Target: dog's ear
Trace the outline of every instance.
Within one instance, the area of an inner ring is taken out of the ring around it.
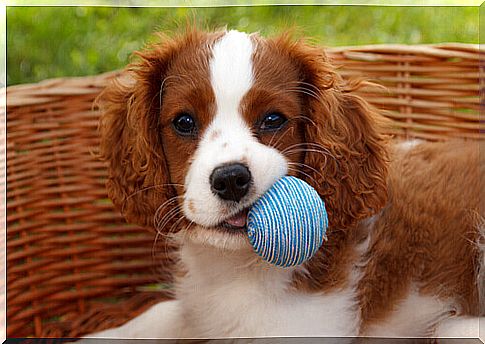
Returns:
[[[164,212],[170,209],[170,205],[174,206],[176,202],[172,202],[175,191],[170,185],[170,180],[162,146],[160,125],[161,87],[169,64],[176,52],[177,44],[173,40],[155,44],[137,54],[139,59],[130,65],[123,73],[123,77],[112,81],[100,95],[97,100],[102,113],[100,121],[100,156],[108,163],[108,175],[107,186],[108,194],[117,208],[129,222],[138,224],[145,227],[153,227],[157,209],[162,206]]]
[[[363,99],[354,93],[358,85],[349,85],[339,76],[322,49],[309,46],[302,42],[289,43],[288,48],[294,59],[298,61],[301,70],[302,86],[308,88],[304,105],[306,109],[305,138],[307,145],[305,160],[307,180],[318,192],[326,204],[331,228],[344,228],[354,225],[358,220],[370,216],[383,207],[387,199],[387,177],[388,155],[385,147],[386,137],[380,133],[385,122],[373,108]]]

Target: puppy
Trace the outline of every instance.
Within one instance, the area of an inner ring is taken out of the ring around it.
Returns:
[[[383,120],[365,101],[353,92],[355,87],[344,82],[322,50],[284,35],[268,39],[235,31],[207,32],[190,29],[175,38],[166,37],[137,54],[139,59],[127,69],[125,79],[113,82],[102,94],[101,152],[109,167],[108,193],[128,221],[157,230],[160,234],[178,241],[181,268],[176,283],[176,300],[161,303],[121,327],[91,335],[95,337],[167,338],[196,338],[283,336],[415,336],[462,335],[477,336],[477,318],[485,312],[478,302],[483,292],[483,235],[485,230],[484,213],[479,204],[484,189],[479,180],[485,176],[484,164],[479,164],[478,143],[431,143],[416,141],[396,143],[383,136]],[[326,203],[329,217],[328,240],[312,259],[297,268],[279,268],[262,261],[252,250],[245,233],[245,221],[248,207],[285,174],[303,178],[316,189]]]

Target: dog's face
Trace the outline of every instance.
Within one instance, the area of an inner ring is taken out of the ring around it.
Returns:
[[[365,102],[346,90],[322,51],[285,37],[269,40],[235,31],[206,33],[193,30],[180,37],[165,40],[140,53],[141,60],[131,66],[130,82],[124,85],[114,82],[101,96],[104,112],[101,124],[101,153],[109,161],[110,175],[108,190],[111,198],[129,220],[147,226],[155,226],[159,231],[172,232],[182,229],[189,238],[219,246],[237,248],[248,245],[245,236],[245,221],[248,207],[286,173],[298,176],[314,186],[326,202],[331,227],[347,227],[378,210],[385,201],[385,154],[380,136],[375,127],[375,118]]]
[[[255,47],[262,44],[258,39],[236,31],[231,31],[209,44],[211,49],[194,49],[188,58],[175,58],[172,67],[168,70],[162,93],[161,120],[162,141],[172,181],[183,186],[183,196],[180,200],[185,218],[200,226],[192,228],[190,233],[207,239],[212,242],[223,236],[227,246],[231,241],[226,237],[244,234],[245,221],[248,207],[267,190],[277,180],[288,172],[290,164],[297,164],[304,157],[298,144],[304,141],[303,130],[299,118],[303,112],[303,105],[297,91],[302,85],[298,85],[298,71],[290,60],[281,56],[278,62],[279,66],[286,73],[279,73],[267,64],[275,62],[261,45],[261,55],[255,56]],[[211,230],[210,234],[203,230]]]

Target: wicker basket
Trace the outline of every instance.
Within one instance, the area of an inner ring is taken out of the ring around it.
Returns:
[[[7,241],[7,337],[34,336],[77,336],[123,323],[157,301],[168,297],[164,290],[170,283],[170,250],[154,250],[154,234],[138,227],[125,223],[107,198],[104,183],[106,172],[105,165],[92,156],[98,144],[97,129],[98,112],[92,110],[93,99],[116,73],[107,73],[99,76],[48,80],[37,84],[15,86],[7,89]],[[388,89],[371,88],[361,91],[365,98],[382,109],[395,125],[390,132],[400,137],[414,137],[435,140],[457,137],[469,139],[483,138],[484,123],[479,121],[479,46],[460,44],[444,44],[429,46],[409,46],[395,45],[336,48],[328,51],[345,77],[360,76],[383,85]]]

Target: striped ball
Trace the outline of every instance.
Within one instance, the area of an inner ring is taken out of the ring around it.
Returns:
[[[277,181],[253,206],[248,213],[247,226],[249,240],[255,251],[267,262],[282,267],[288,267],[301,264],[313,256],[322,245],[328,224],[328,220],[325,205],[315,189],[302,180],[291,176],[286,176]]]

